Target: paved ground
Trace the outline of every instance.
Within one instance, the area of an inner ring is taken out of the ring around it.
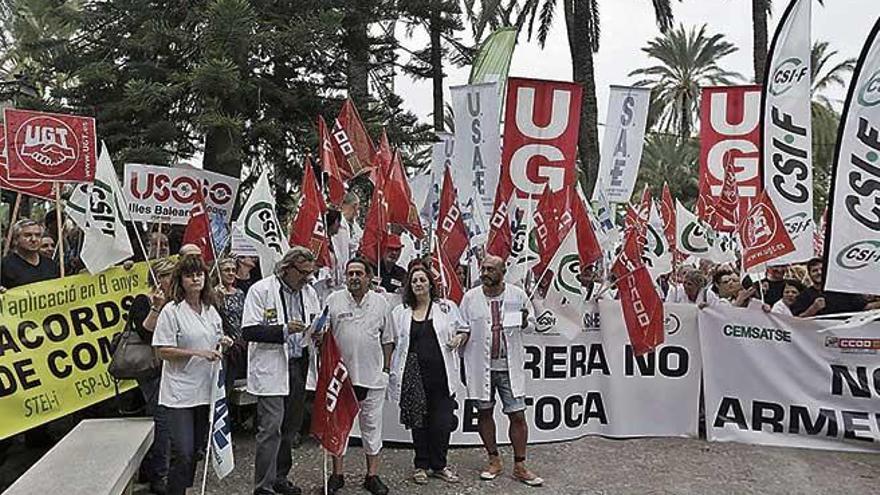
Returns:
[[[880,455],[858,454],[714,443],[685,439],[650,439],[616,440],[588,437],[576,441],[532,446],[529,452],[531,468],[547,481],[542,489],[529,488],[509,477],[512,454],[509,448],[502,448],[507,476],[490,483],[480,481],[477,476],[484,462],[483,450],[476,448],[457,448],[450,451],[450,463],[462,477],[462,483],[452,485],[433,479],[425,486],[417,486],[410,480],[412,451],[404,447],[384,449],[381,473],[384,480],[395,494],[497,494],[501,495],[540,494],[707,494],[711,493],[812,494],[880,494]],[[224,481],[218,482],[209,470],[208,494],[250,494],[254,449],[253,436],[243,434],[235,439],[236,470]],[[321,453],[315,443],[310,442],[295,451],[295,475],[299,485],[309,494],[321,494]],[[347,485],[339,494],[367,494],[360,486],[364,471],[362,451],[354,446],[347,458]]]

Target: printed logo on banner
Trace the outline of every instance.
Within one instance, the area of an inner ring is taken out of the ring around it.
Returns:
[[[7,108],[4,113],[8,155],[9,177],[13,179],[32,180],[49,179],[57,181],[80,182],[89,182],[95,178],[96,149],[95,122],[93,118],[18,110]]]
[[[796,57],[791,57],[781,62],[772,76],[771,83],[769,90],[775,96],[781,96],[787,92],[807,77],[808,71],[802,60]]]
[[[747,245],[752,249],[759,249],[765,246],[771,242],[775,236],[777,228],[775,217],[766,205],[760,203],[750,211],[750,216],[746,219],[747,225],[746,234],[747,238],[743,241]]]
[[[880,351],[880,338],[844,337],[830,336],[825,338],[825,347],[834,348],[838,349],[843,353],[876,354]]]
[[[132,220],[153,222],[160,219],[173,224],[186,224],[189,218],[191,209],[197,198],[197,193],[200,188],[206,209],[210,214],[222,217],[226,223],[231,216],[239,181],[235,178],[199,169],[169,167],[128,163],[124,166],[124,177],[122,183]]]
[[[683,230],[682,245],[685,251],[694,254],[700,254],[708,252],[708,244],[705,246],[699,246],[696,241],[701,241],[706,238],[707,230],[698,222],[693,222],[686,225]],[[699,242],[699,244],[703,244],[703,242]]]
[[[552,329],[556,325],[557,319],[554,312],[549,309],[545,309],[541,314],[536,317],[536,333],[545,333]]]
[[[844,269],[851,270],[857,270],[871,265],[880,263],[880,241],[874,240],[866,240],[864,241],[859,241],[843,248],[838,254],[835,260],[838,266]]]
[[[681,329],[682,324],[680,318],[676,314],[672,313],[666,313],[664,321],[664,327],[667,335],[672,336],[678,333]]]
[[[802,234],[800,233],[806,232],[811,225],[813,221],[805,212],[799,212],[791,215],[783,220],[783,222],[789,235],[793,237]]]
[[[791,331],[778,328],[761,327],[745,325],[728,324],[723,326],[723,333],[726,337],[748,339],[762,341],[774,342],[791,343]]]
[[[244,225],[246,235],[270,248],[277,254],[282,255],[284,251],[282,243],[284,242],[282,230],[275,219],[273,205],[267,202],[256,202],[248,211],[244,213],[245,217]]]
[[[871,75],[859,91],[858,98],[860,105],[867,107],[872,107],[880,103],[880,69]]]

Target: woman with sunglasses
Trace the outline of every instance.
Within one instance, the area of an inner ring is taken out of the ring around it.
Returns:
[[[171,444],[171,457],[167,485],[168,495],[183,495],[193,484],[197,453],[206,447],[209,409],[216,362],[222,358],[221,347],[230,345],[232,340],[222,334],[222,321],[215,307],[215,294],[208,280],[208,270],[200,256],[182,256],[173,271],[171,283],[171,301],[160,311],[152,342],[163,362],[159,392],[159,405],[165,406]]]
[[[412,263],[404,283],[402,298],[404,302],[393,310],[392,318],[397,344],[392,357],[388,391],[390,398],[399,403],[401,423],[411,430],[415,452],[413,480],[418,484],[426,484],[430,475],[451,483],[459,482],[459,477],[447,465],[447,452],[454,421],[453,410],[455,405],[454,394],[460,389],[458,355],[449,345],[461,324],[458,309],[451,301],[440,298],[432,273],[424,263]]]

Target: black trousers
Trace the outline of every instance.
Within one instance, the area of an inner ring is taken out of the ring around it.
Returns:
[[[171,450],[170,467],[167,482],[167,495],[185,495],[186,489],[193,486],[195,471],[197,451],[204,450],[207,445],[207,437],[209,421],[209,405],[186,408],[167,408],[166,411],[171,443]]]
[[[441,387],[425,387],[427,403],[427,414],[423,428],[413,428],[412,433],[415,455],[414,464],[417,469],[429,469],[437,471],[447,467],[447,456],[450,438],[454,423],[453,413],[455,402],[448,392],[446,384]]]

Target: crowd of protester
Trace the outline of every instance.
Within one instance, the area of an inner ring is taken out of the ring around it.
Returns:
[[[399,404],[401,424],[411,431],[414,448],[414,482],[425,485],[432,477],[454,484],[460,477],[446,461],[456,396],[478,400],[478,429],[488,457],[480,478],[491,481],[505,471],[497,449],[494,411],[497,396],[509,421],[508,433],[514,452],[512,476],[531,487],[544,481],[526,467],[527,426],[523,368],[523,333],[534,327],[535,313],[527,289],[505,282],[506,267],[503,259],[489,255],[475,261],[480,275],[471,281],[471,267],[461,264],[455,272],[466,292],[460,306],[443,297],[435,270],[411,239],[397,231],[386,238],[377,267],[358,255],[361,236],[357,195],[347,194],[340,210],[331,210],[326,219],[331,241],[331,267],[317,267],[315,254],[303,247],[293,247],[264,279],[256,257],[230,255],[206,265],[198,246],[181,244],[179,227],[134,233],[145,242],[133,261],[150,260],[149,293],[135,297],[130,309],[129,325],[154,347],[163,364],[155,375],[137,380],[145,412],[155,420],[155,438],[140,471],[153,493],[183,494],[193,483],[196,464],[204,458],[213,365],[223,360],[228,398],[242,385],[256,398],[254,494],[301,494],[291,478],[292,454],[308,428],[309,378],[314,376],[319,339],[306,332],[324,310],[352,380],[360,409],[358,420],[367,467],[362,487],[376,495],[390,492],[379,476],[383,409],[385,397]],[[738,273],[735,264],[680,263],[671,275],[658,278],[656,286],[667,303],[746,307],[787,316],[806,317],[840,314],[880,308],[879,297],[828,292],[822,289],[823,261],[815,258],[804,264],[768,267],[761,281]],[[1,291],[60,276],[59,262],[62,257],[70,275],[82,270],[76,254],[78,233],[65,228],[64,253],[58,253],[57,225],[22,219],[13,224],[0,273]],[[585,300],[616,299],[615,285],[601,265],[581,266],[578,277]],[[334,457],[327,491],[334,494],[346,484],[342,456]],[[247,415],[233,407],[234,429],[246,422]],[[540,297],[545,293],[551,277],[542,277],[535,293]],[[29,437],[41,436],[42,427],[27,432]]]

